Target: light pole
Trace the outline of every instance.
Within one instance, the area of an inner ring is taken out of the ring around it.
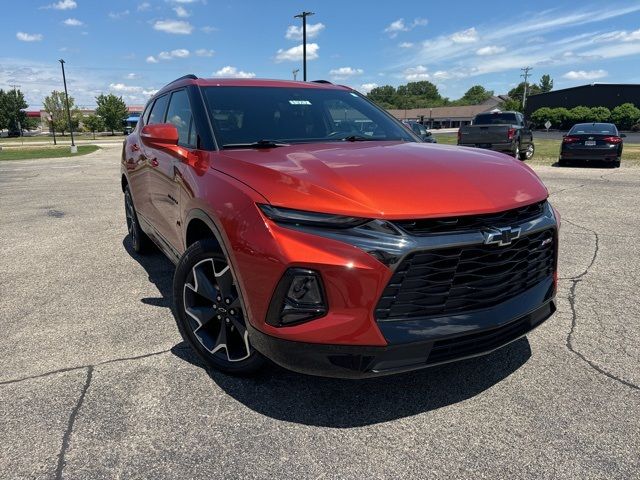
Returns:
[[[69,99],[67,89],[66,79],[64,66],[65,62],[62,58],[59,61],[61,65],[62,71],[64,88],[65,92],[65,97],[68,122],[71,138],[71,153],[77,153],[77,148],[74,142],[73,130],[70,112]]]
[[[307,16],[315,15],[313,12],[302,11],[304,12],[294,16],[294,18],[302,18],[303,28],[303,81],[307,82],[306,50],[306,20]]]
[[[297,74],[299,73],[299,69],[295,69],[291,72],[293,73],[293,80],[296,81],[297,79]]]

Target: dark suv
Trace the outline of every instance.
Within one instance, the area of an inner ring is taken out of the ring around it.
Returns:
[[[151,241],[177,264],[173,288],[174,310],[181,335],[207,363],[226,372],[242,374],[256,371],[267,358],[290,369],[311,374],[356,378],[411,370],[490,352],[528,333],[555,312],[558,221],[543,184],[527,166],[499,153],[424,143],[399,122],[352,89],[325,83],[235,79],[198,79],[190,74],[164,87],[150,101],[135,129],[125,140],[122,153],[122,182],[130,240],[136,252],[143,252]]]

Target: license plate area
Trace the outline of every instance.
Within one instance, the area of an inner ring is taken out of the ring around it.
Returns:
[[[584,142],[585,146],[594,146],[596,145],[596,141],[594,140],[587,140]]]
[[[489,149],[491,148],[491,144],[486,143],[482,143],[480,144],[476,144],[477,149],[478,148]]]

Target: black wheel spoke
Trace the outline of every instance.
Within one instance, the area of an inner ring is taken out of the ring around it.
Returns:
[[[226,323],[222,320],[220,327],[215,343],[216,348],[221,345],[226,345],[227,343],[227,328]]]
[[[200,327],[205,327],[215,317],[216,313],[215,309],[211,307],[201,306],[191,306],[186,309],[187,313],[193,317],[199,323]]]
[[[215,271],[216,281],[221,294],[223,299],[229,299],[234,296],[233,293],[233,278],[229,266],[225,264],[225,266],[218,271],[218,270]]]
[[[194,267],[193,272],[195,279],[197,288],[195,290],[198,294],[204,297],[213,302],[215,302],[217,297],[217,291],[213,283],[209,279],[203,269]]]
[[[237,318],[234,316],[230,316],[229,318],[231,322],[233,325],[243,337],[246,330],[246,329],[245,325]]]

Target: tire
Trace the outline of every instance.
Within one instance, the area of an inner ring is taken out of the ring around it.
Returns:
[[[522,151],[519,152],[518,158],[522,161],[528,160],[532,158],[535,152],[535,147],[533,143],[529,144],[526,150]]]
[[[557,164],[559,165],[557,166],[563,167],[568,165],[568,163],[565,159],[561,158],[559,158]]]
[[[512,153],[512,156],[517,159],[518,157],[519,159],[520,151],[519,144],[517,144],[515,145],[515,149]]]
[[[151,241],[141,228],[138,219],[133,202],[129,187],[127,186],[124,193],[125,209],[125,214],[129,236],[133,250],[137,253],[142,254],[148,251],[151,245]]]
[[[226,257],[221,253],[218,244],[212,240],[200,240],[191,245],[182,256],[176,268],[173,283],[173,306],[178,328],[183,338],[193,349],[206,365],[226,373],[236,375],[247,375],[257,372],[265,363],[265,358],[251,346],[246,326],[245,310],[235,284],[235,278]]]

